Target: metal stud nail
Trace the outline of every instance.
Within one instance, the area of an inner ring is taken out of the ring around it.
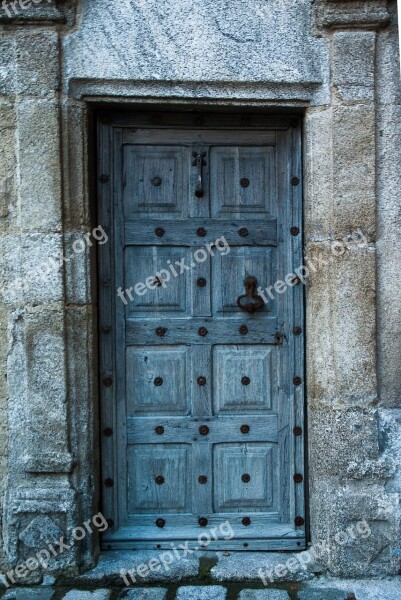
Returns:
[[[160,337],[163,337],[167,331],[167,329],[163,327],[159,327],[155,329],[155,333]]]
[[[297,336],[301,334],[302,332],[302,328],[299,326],[294,326],[293,329],[293,334]]]
[[[241,187],[246,188],[250,185],[250,180],[247,178],[242,178],[241,177],[240,182]]]
[[[208,331],[206,327],[200,327],[198,330],[198,334],[203,337],[207,335]]]
[[[298,277],[294,277],[291,281],[292,285],[299,285],[301,283],[301,279]]]
[[[114,483],[113,479],[109,478],[107,478],[104,483],[106,487],[111,488],[109,487],[113,487]]]
[[[206,385],[207,382],[206,377],[202,376],[200,376],[199,378],[198,376],[197,382],[199,386],[203,386]]]
[[[162,237],[164,235],[165,231],[162,227],[157,227],[155,230],[155,235],[159,237]]]
[[[162,426],[156,426],[155,431],[155,432],[157,435],[161,435],[164,434],[164,427]]]
[[[207,483],[208,480],[207,477],[208,476],[202,475],[198,477],[198,482],[203,485]]]
[[[155,481],[157,485],[161,485],[164,484],[165,480],[163,476],[161,475],[159,475],[155,477]]]
[[[101,330],[102,330],[102,333],[107,334],[109,334],[110,333],[112,329],[111,326],[107,325],[109,326],[103,326]]]
[[[292,236],[296,236],[298,235],[300,231],[298,227],[294,226],[293,226],[290,228],[290,232]]]
[[[247,376],[243,376],[241,379],[241,383],[244,385],[249,385],[250,383],[250,378]]]
[[[162,181],[160,177],[154,177],[151,181],[152,185],[156,186],[154,187],[159,187],[161,185]]]
[[[303,479],[303,478],[302,474],[296,473],[295,475],[294,473],[293,479],[295,483],[302,483]]]
[[[203,425],[199,427],[199,433],[204,436],[208,434],[209,432],[209,428],[207,427],[209,426]]]
[[[248,332],[248,327],[245,325],[241,325],[239,328],[239,333],[242,335],[246,335]]]
[[[297,516],[294,520],[295,526],[299,527],[304,525],[304,518],[300,516]]]
[[[297,376],[293,378],[293,381],[294,385],[299,386],[302,382],[302,378],[298,376]]]
[[[163,378],[161,377],[156,377],[154,380],[154,385],[159,387],[160,386],[163,384]]]
[[[106,378],[102,380],[104,381],[103,382],[104,386],[109,387],[111,387],[113,383],[113,380],[110,378]]]
[[[245,526],[249,526],[251,523],[251,519],[248,517],[244,517],[242,520],[242,524]]]
[[[107,437],[111,437],[113,434],[113,429],[110,427],[106,427],[103,431],[104,436]]]
[[[291,178],[291,185],[294,186],[298,186],[300,182],[300,179],[297,177],[295,176]]]
[[[205,287],[207,283],[206,279],[202,277],[201,277],[197,279],[197,285],[200,287]]]
[[[241,478],[243,483],[249,483],[251,478],[249,474],[243,474]]]
[[[166,523],[166,521],[164,519],[160,518],[159,517],[156,521],[156,526],[160,528],[164,528],[164,527]]]
[[[249,232],[247,228],[243,228],[239,229],[239,232],[238,232],[241,237],[247,237],[249,234]]]
[[[198,522],[201,527],[206,527],[208,523],[208,520],[204,517],[200,517],[202,518],[199,518]]]
[[[207,233],[206,229],[203,227],[199,227],[196,232],[197,236],[201,237],[205,237]]]
[[[246,434],[248,434],[250,430],[250,429],[249,425],[245,424],[240,427],[240,429],[241,433]]]
[[[297,436],[301,436],[303,432],[301,427],[299,426],[295,426],[293,430],[294,435]]]

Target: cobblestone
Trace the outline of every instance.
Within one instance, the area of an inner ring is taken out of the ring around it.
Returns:
[[[289,596],[287,592],[282,590],[242,590],[239,596],[239,600],[289,600]]]
[[[167,594],[167,589],[163,588],[138,588],[121,594],[121,599],[128,600],[166,600]]]
[[[177,591],[176,600],[225,600],[227,596],[227,591],[225,587],[219,586],[186,586],[184,587],[180,587]]]

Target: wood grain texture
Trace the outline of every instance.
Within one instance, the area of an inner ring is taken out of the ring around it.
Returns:
[[[251,130],[241,126],[241,116],[222,116],[220,127],[216,117],[208,114],[206,127],[191,128],[190,115],[170,114],[165,127],[154,126],[147,115],[114,115],[111,125],[99,125],[99,172],[110,174],[108,185],[99,186],[99,216],[110,230],[110,243],[100,248],[100,320],[112,325],[112,334],[101,339],[102,428],[110,426],[114,434],[102,437],[102,474],[113,478],[116,485],[103,491],[104,513],[115,522],[103,539],[112,548],[152,548],[176,540],[196,540],[200,534],[229,520],[234,530],[234,538],[226,541],[221,534],[209,547],[213,549],[242,549],[287,550],[303,548],[306,529],[294,525],[295,516],[305,516],[303,484],[293,484],[293,474],[304,473],[303,436],[293,436],[293,425],[303,426],[304,385],[294,386],[294,375],[303,377],[303,336],[291,333],[295,324],[303,326],[303,286],[289,286],[285,293],[275,293],[253,316],[239,309],[236,300],[244,291],[244,278],[253,274],[263,290],[294,270],[302,262],[302,237],[288,233],[293,224],[302,229],[302,187],[290,185],[291,176],[301,177],[300,129],[289,127],[287,117],[261,117]],[[195,195],[199,172],[193,163],[193,153],[205,153],[202,173],[203,197]],[[116,295],[116,289],[131,290],[124,304]],[[105,376],[114,379],[111,387],[102,385]],[[157,518],[165,520],[165,527],[156,527]],[[200,517],[207,519],[207,527],[199,526]]]

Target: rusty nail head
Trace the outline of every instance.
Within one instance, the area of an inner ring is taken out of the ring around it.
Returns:
[[[200,517],[202,518],[199,518],[198,522],[201,527],[206,527],[208,523],[208,520],[204,517]]]
[[[207,435],[209,433],[209,429],[208,426],[204,425],[203,425],[199,427],[199,433],[202,435]]]
[[[293,226],[290,228],[290,232],[292,236],[297,236],[299,233],[299,228],[295,226]]]
[[[207,233],[205,228],[203,227],[199,227],[196,232],[196,234],[200,237],[205,237]]]
[[[303,478],[302,474],[297,473],[295,474],[294,474],[293,478],[295,483],[302,483],[303,479]]]
[[[292,186],[296,186],[299,185],[300,181],[299,178],[294,176],[294,177],[291,178],[291,184]]]
[[[157,426],[155,429],[155,433],[158,435],[162,435],[164,432],[164,427],[162,426]]]
[[[160,177],[154,177],[151,181],[152,185],[159,187],[161,185],[162,181]]]
[[[163,383],[163,378],[159,377],[156,377],[154,380],[154,385],[157,386],[161,386]]]
[[[103,384],[107,387],[108,387],[112,386],[113,382],[114,381],[110,378],[106,378],[104,379],[103,380]]]
[[[239,229],[239,235],[242,237],[247,237],[249,233],[248,229],[246,228],[243,228]]]
[[[104,481],[106,487],[113,487],[114,483],[113,479],[109,478],[105,479],[105,483]]]
[[[302,378],[298,376],[294,377],[293,381],[294,385],[298,385],[297,386],[301,384],[302,382]]]
[[[202,277],[201,277],[197,279],[197,285],[200,287],[205,287],[207,283],[206,279]]]
[[[110,333],[112,329],[111,326],[103,326],[102,329],[102,333],[107,334],[109,334]]]
[[[240,182],[241,187],[246,188],[250,185],[250,180],[247,178],[242,178],[241,177]]]
[[[300,335],[302,332],[302,328],[299,326],[294,326],[293,331],[294,335]]]
[[[109,287],[110,285],[110,280],[103,280],[103,287]]]
[[[155,332],[159,337],[163,337],[167,331],[167,329],[163,327],[160,327],[156,328]]]
[[[297,436],[301,436],[302,434],[302,428],[299,426],[295,426],[293,430],[294,435]]]
[[[198,334],[203,337],[207,335],[208,331],[207,328],[203,327],[200,327],[198,330]]]
[[[202,475],[198,477],[198,482],[201,484],[206,484],[207,482],[207,476],[203,475]]]
[[[242,524],[245,526],[249,526],[251,523],[251,519],[248,517],[244,517],[242,520]]]
[[[159,517],[156,521],[156,526],[160,528],[164,528],[164,527],[166,523],[164,519],[160,518]]]
[[[249,474],[243,474],[241,478],[242,480],[242,482],[246,483],[250,482],[251,477],[250,476]]]
[[[298,277],[294,277],[291,281],[292,284],[295,285],[299,285],[301,283],[301,279]]]
[[[207,379],[206,381],[206,377],[202,376],[200,376],[199,378],[198,376],[197,382],[199,386],[203,386],[206,385]]]
[[[246,434],[248,434],[250,430],[250,429],[249,425],[245,424],[240,427],[240,429],[241,433]]]
[[[113,429],[110,427],[106,427],[103,431],[104,435],[107,437],[111,437],[113,434]]]
[[[163,476],[162,475],[158,475],[157,477],[156,475],[155,481],[158,485],[162,485],[163,484],[165,480]]]
[[[294,521],[295,525],[298,527],[303,526],[304,524],[304,518],[300,516],[297,516]]]
[[[245,335],[248,333],[248,327],[245,325],[241,325],[239,328],[239,330],[240,334]]]
[[[162,237],[164,235],[165,231],[162,227],[157,227],[155,230],[155,235],[159,237]]]
[[[243,376],[241,379],[241,383],[244,385],[249,385],[250,383],[250,378],[246,376]]]

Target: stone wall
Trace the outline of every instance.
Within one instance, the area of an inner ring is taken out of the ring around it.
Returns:
[[[367,519],[374,534],[359,544],[336,545],[323,558],[323,567],[340,576],[395,574],[399,568],[400,526],[401,462],[401,407],[399,385],[401,372],[399,263],[401,125],[396,2],[381,0],[275,0],[189,2],[182,0],[95,0],[50,0],[12,14],[0,11],[0,253],[2,258],[0,312],[0,496],[6,499],[2,514],[4,544],[10,564],[41,546],[47,534],[67,533],[92,515],[97,503],[96,280],[93,249],[62,262],[59,255],[71,256],[71,243],[94,226],[90,178],[91,106],[141,104],[248,107],[304,111],[305,253],[316,267],[312,272],[307,292],[307,357],[311,542],[334,537],[360,519]],[[89,566],[97,556],[97,539],[93,539],[49,565],[52,572]],[[342,255],[333,257],[332,243],[350,242]]]

